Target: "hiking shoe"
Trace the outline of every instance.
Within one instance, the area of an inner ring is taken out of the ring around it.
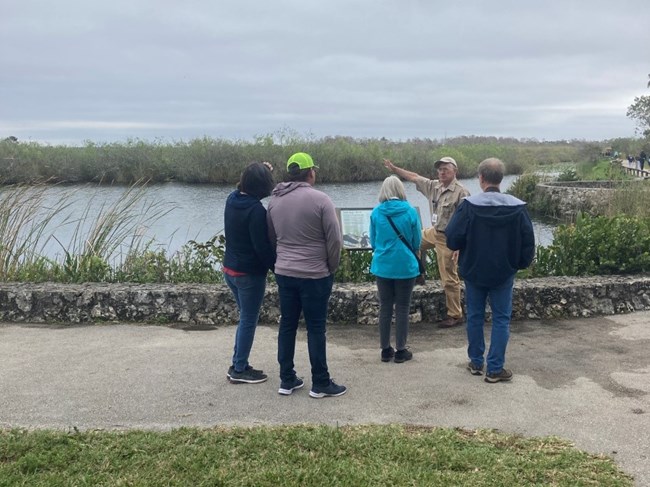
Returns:
[[[479,376],[483,375],[483,366],[478,366],[474,364],[474,363],[470,361],[467,366],[467,368],[470,372],[472,375]]]
[[[410,360],[414,357],[411,351],[407,349],[403,349],[405,350],[398,350],[395,352],[394,361],[396,363],[402,363],[406,361]]]
[[[492,383],[503,381],[510,381],[513,375],[510,370],[504,368],[500,372],[496,373],[487,373],[485,378],[485,382]]]
[[[242,372],[236,372],[233,367],[233,370],[229,370],[228,378],[230,382],[235,384],[242,383],[247,383],[252,384],[265,382],[267,380],[268,376],[261,371],[253,368],[249,366]]]
[[[465,321],[463,317],[457,318],[455,318],[448,316],[445,319],[440,322],[439,321],[438,327],[441,328],[450,328],[461,325]]]
[[[280,395],[292,395],[293,391],[301,388],[304,386],[304,381],[300,377],[294,376],[293,378],[287,381],[281,381],[280,387],[278,391]]]
[[[347,392],[347,388],[345,386],[336,384],[333,380],[330,380],[329,384],[325,386],[313,386],[309,393],[310,397],[316,398],[333,397],[341,396]]]
[[[387,362],[391,360],[395,355],[395,351],[392,346],[381,350],[381,361],[383,362]]]

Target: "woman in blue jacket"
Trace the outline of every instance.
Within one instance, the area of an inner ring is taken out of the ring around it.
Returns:
[[[370,270],[376,277],[380,305],[379,320],[379,328],[381,352],[381,361],[388,362],[393,356],[396,363],[402,363],[412,358],[412,353],[406,346],[408,331],[410,303],[415,280],[419,273],[418,263],[413,253],[399,237],[389,220],[390,219],[412,248],[418,251],[421,241],[421,226],[417,212],[407,201],[403,184],[399,178],[393,175],[384,180],[379,195],[379,205],[373,209],[370,219],[370,244],[374,251]],[[396,352],[391,345],[390,339],[393,308],[395,309],[395,330]]]
[[[240,317],[236,333],[233,358],[227,376],[231,383],[259,383],[267,380],[267,375],[251,366],[248,361],[265,292],[267,271],[274,268],[275,254],[268,237],[266,210],[260,200],[270,195],[274,185],[272,174],[272,166],[267,162],[262,163],[256,162],[248,165],[243,172],[236,190],[229,195],[226,202],[224,220],[226,247],[223,265],[225,280],[233,293],[239,310]]]

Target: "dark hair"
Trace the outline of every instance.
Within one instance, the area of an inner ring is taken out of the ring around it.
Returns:
[[[307,180],[310,173],[314,168],[313,167],[304,169],[300,169],[299,165],[297,163],[293,163],[289,165],[288,172],[287,181],[294,182],[303,182]]]
[[[270,195],[274,187],[274,183],[271,171],[263,164],[259,162],[253,162],[248,165],[241,174],[240,180],[236,188],[241,191],[257,198],[262,199]]]

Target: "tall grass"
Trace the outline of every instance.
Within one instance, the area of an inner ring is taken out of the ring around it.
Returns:
[[[30,142],[0,141],[0,177],[3,183],[30,183],[47,180],[74,183],[86,182],[128,184],[144,179],[154,183],[172,181],[191,183],[235,183],[246,164],[255,160],[268,160],[275,165],[280,176],[284,175],[286,160],[293,152],[304,151],[311,153],[320,167],[319,180],[323,182],[354,182],[380,180],[386,175],[382,165],[382,158],[390,158],[397,164],[424,175],[432,175],[434,161],[445,155],[454,157],[458,161],[460,177],[471,177],[475,175],[478,163],[489,156],[503,159],[509,173],[518,174],[534,166],[558,164],[562,162],[579,160],[583,143],[524,141],[491,137],[460,137],[443,141],[427,139],[413,139],[405,141],[392,141],[385,139],[357,139],[349,137],[327,137],[320,140],[285,131],[258,137],[252,141],[234,141],[205,137],[188,141],[164,142],[159,140],[150,142],[135,139],[120,143],[103,143],[87,142],[83,147],[53,146]]]
[[[53,218],[68,207],[69,201],[64,197],[52,207],[45,207],[43,203],[46,186],[41,185],[34,187],[25,186],[7,187],[0,189],[0,280],[10,280],[19,273],[21,268],[33,266],[43,262],[40,252],[52,236],[48,231]]]
[[[115,269],[128,255],[144,251],[150,243],[144,240],[146,226],[162,217],[173,209],[168,203],[145,200],[145,184],[140,182],[127,188],[115,204],[108,206],[104,203],[97,205],[91,200],[82,215],[76,218],[64,214],[74,199],[75,189],[71,190],[52,207],[45,207],[44,203],[47,187],[42,185],[36,187],[20,186],[4,187],[0,195],[0,280],[33,280],[37,281],[50,280],[66,282],[103,281],[112,280]],[[60,243],[64,256],[59,260],[43,257],[43,250],[55,237],[56,227],[73,225],[71,243]]]

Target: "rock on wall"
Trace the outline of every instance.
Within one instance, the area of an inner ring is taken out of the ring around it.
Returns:
[[[226,285],[168,285],[112,284],[0,283],[0,322],[44,322],[70,323],[115,322],[178,323],[192,325],[233,325],[237,323],[238,313],[231,293]],[[599,276],[584,278],[553,278],[518,280],[515,284],[513,303],[513,319],[535,319],[608,315],[650,309],[650,276]],[[378,305],[375,284],[341,284],[335,286],[330,300],[329,323],[377,324]],[[444,294],[439,281],[430,281],[424,286],[416,286],[412,300],[412,320],[430,322],[444,318],[445,312]],[[279,319],[279,304],[276,286],[269,285],[259,320],[263,323],[277,323]]]

